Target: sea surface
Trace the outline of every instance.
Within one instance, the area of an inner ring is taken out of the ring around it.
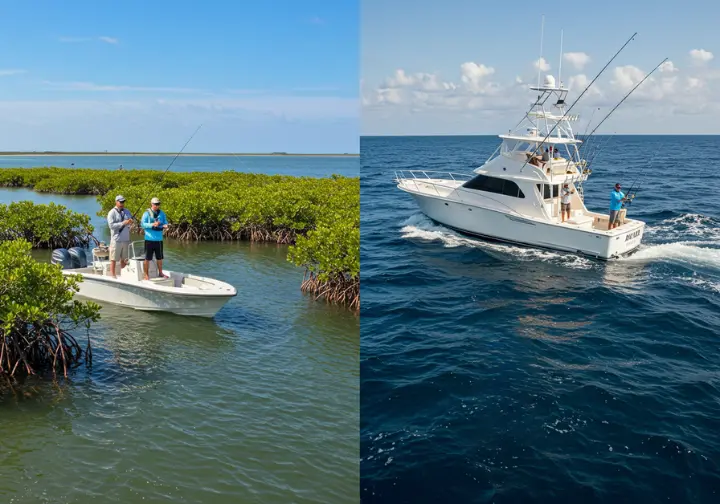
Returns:
[[[648,222],[641,250],[627,259],[606,263],[571,255],[492,243],[462,236],[428,220],[419,212],[411,197],[397,189],[392,179],[395,169],[447,170],[466,173],[482,164],[497,147],[498,137],[365,137],[361,139],[361,298],[361,498],[366,503],[717,503],[720,498],[720,136],[618,136],[593,139],[597,148],[592,174],[585,186],[587,206],[606,212],[614,182],[641,187],[628,215]]]
[[[304,272],[286,261],[287,247],[270,244],[232,243],[183,243],[166,242],[166,267],[222,279],[237,287],[238,294],[211,320],[156,313],[144,313],[105,304],[100,322],[89,332],[93,347],[93,368],[80,367],[72,376],[70,383],[58,388],[50,383],[28,383],[14,393],[0,393],[0,503],[50,503],[54,504],[167,502],[184,503],[354,503],[359,501],[358,447],[359,361],[359,318],[345,309],[315,301],[299,292]],[[48,195],[20,189],[0,191],[0,203],[27,199],[45,203],[53,201],[91,215],[98,239],[110,239],[94,197]],[[84,329],[74,333],[82,345],[87,339]],[[37,259],[49,260],[50,251],[37,251]]]
[[[174,155],[166,156],[131,155],[113,156],[94,156],[90,155],[76,156],[69,155],[47,156],[0,156],[0,167],[42,167],[85,168],[117,170],[122,166],[123,170],[135,169],[158,170],[164,171],[172,163],[170,171],[180,172],[207,171],[231,171],[299,176],[325,177],[335,174],[350,177],[358,177],[359,162],[357,157],[303,156],[180,156],[173,162]]]

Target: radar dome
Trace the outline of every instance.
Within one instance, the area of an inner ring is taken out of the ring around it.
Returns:
[[[553,76],[551,75],[546,75],[545,78],[545,87],[554,88],[555,86],[555,80]]]

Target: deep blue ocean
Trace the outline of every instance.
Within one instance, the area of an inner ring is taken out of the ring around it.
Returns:
[[[585,185],[586,205],[606,212],[614,182],[641,187],[627,214],[648,222],[642,248],[630,258],[606,263],[571,255],[498,244],[462,236],[424,218],[410,196],[398,190],[392,180],[395,169],[421,169],[469,172],[483,163],[498,145],[498,137],[365,137],[361,139],[361,496],[365,503],[720,503],[720,136],[618,136],[593,139],[598,148],[591,177]]]

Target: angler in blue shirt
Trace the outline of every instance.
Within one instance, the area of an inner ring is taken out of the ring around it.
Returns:
[[[621,184],[616,183],[614,189],[611,193],[610,198],[610,204],[609,225],[608,230],[613,229],[619,225],[619,212],[622,208],[623,204],[627,199],[625,195],[621,190]]]
[[[151,200],[151,208],[145,211],[140,224],[145,231],[145,250],[144,273],[144,279],[149,281],[149,262],[154,256],[157,261],[157,266],[159,277],[168,278],[163,272],[162,268],[163,258],[163,231],[170,227],[165,214],[160,208],[161,201],[156,197]]]

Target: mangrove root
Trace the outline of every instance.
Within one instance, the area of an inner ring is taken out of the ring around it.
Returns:
[[[314,296],[315,300],[324,298],[327,302],[346,305],[351,309],[355,311],[359,310],[360,305],[359,278],[354,278],[343,275],[338,275],[331,279],[324,281],[320,280],[317,275],[313,272],[306,270],[301,287],[302,292],[310,294]]]

